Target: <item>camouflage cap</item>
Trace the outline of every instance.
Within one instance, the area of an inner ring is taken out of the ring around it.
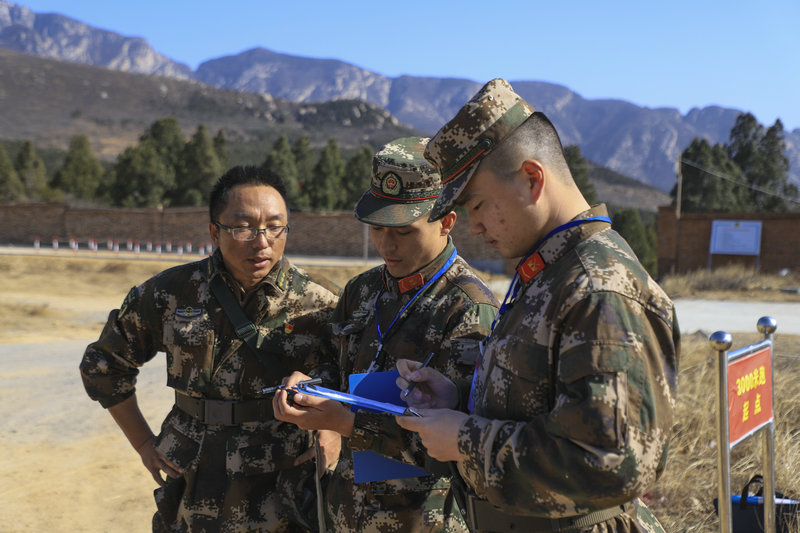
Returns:
[[[357,219],[370,225],[397,227],[410,224],[419,218],[428,214],[441,190],[441,179],[436,167],[425,159],[423,154],[429,138],[407,137],[394,140],[384,146],[374,155],[371,185],[355,206],[354,213]]]
[[[443,189],[429,215],[429,220],[433,221],[439,219],[451,210],[454,202],[466,186],[481,160],[528,118],[535,110],[515,92],[506,80],[498,78],[487,82],[458,112],[455,117],[442,127],[429,142],[423,155],[438,167],[442,176]]]

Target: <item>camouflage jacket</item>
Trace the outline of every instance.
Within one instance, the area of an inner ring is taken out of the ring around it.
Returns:
[[[443,266],[455,248],[451,241],[434,261],[414,275],[399,280],[390,276],[383,266],[364,272],[348,283],[335,310],[332,326],[334,340],[338,348],[342,386],[346,391],[349,374],[366,372],[377,351],[376,299],[380,296],[378,315],[384,337],[383,349],[377,361],[377,371],[395,371],[398,358],[423,360],[430,351],[436,354],[430,365],[453,379],[465,379],[472,375],[481,340],[486,336],[498,305],[492,293],[462,258],[457,257],[441,278],[430,286],[388,332],[389,325],[400,310],[414,295],[419,287]],[[343,440],[342,454],[327,491],[328,514],[336,531],[372,531],[385,529],[393,531],[425,531],[434,522],[441,531],[443,497],[437,500],[438,509],[420,509],[431,505],[430,492],[445,493],[450,483],[446,465],[438,464],[444,471],[426,476],[355,484],[353,480],[352,450],[369,450],[423,468],[431,463],[418,436],[399,427],[392,416],[357,410],[352,437]],[[401,292],[416,277],[417,281]]]
[[[458,449],[467,458],[459,464],[460,473],[477,495],[510,514],[559,517],[583,514],[628,502],[648,491],[664,469],[675,401],[679,346],[679,331],[672,302],[642,267],[626,242],[603,221],[593,221],[560,231],[542,243],[537,252],[545,264],[544,270],[523,282],[517,299],[499,320],[489,339],[476,374],[474,411],[459,430]],[[632,518],[625,514],[608,522],[602,531],[629,530]],[[597,206],[576,218],[605,215],[605,206]]]
[[[218,249],[210,258],[165,270],[129,292],[120,309],[112,311],[98,341],[88,346],[79,367],[88,395],[108,408],[134,394],[138,367],[149,361],[161,350],[167,354],[167,386],[193,397],[223,400],[245,400],[257,398],[261,389],[280,383],[283,373],[272,368],[276,356],[288,370],[298,370],[336,382],[335,366],[319,359],[320,335],[329,322],[339,288],[318,282],[283,258],[246,298],[241,287],[226,270]],[[307,447],[307,433],[290,424],[271,420],[266,422],[248,422],[227,431],[229,470],[270,471],[282,468]],[[157,441],[160,451],[184,469],[194,462],[207,427],[174,407],[165,420]],[[258,327],[258,346],[271,352],[256,355],[236,336],[233,325],[210,291],[209,280],[220,275],[236,294],[245,313]]]

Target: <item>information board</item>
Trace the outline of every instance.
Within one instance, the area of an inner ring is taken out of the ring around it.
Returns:
[[[739,220],[713,220],[709,253],[714,254],[751,255],[759,256],[760,251],[760,242],[762,222],[750,220],[745,221]]]

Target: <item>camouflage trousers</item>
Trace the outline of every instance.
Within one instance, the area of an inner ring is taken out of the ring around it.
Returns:
[[[379,494],[360,485],[380,486],[380,483],[357,484],[337,481],[335,473],[326,490],[326,526],[330,532],[387,533],[407,533],[430,532],[467,533],[468,529],[449,488],[437,488],[420,491],[409,491],[391,494]]]
[[[307,463],[298,468],[247,476],[229,478],[226,484],[219,484],[220,476],[210,476],[209,463],[216,462],[213,457],[201,462],[200,468],[189,470],[179,479],[169,479],[166,485],[155,490],[154,495],[158,509],[154,515],[152,525],[154,532],[175,532],[234,533],[243,532],[296,533],[317,532],[316,499],[313,476],[314,463]],[[224,455],[218,459],[224,468]]]

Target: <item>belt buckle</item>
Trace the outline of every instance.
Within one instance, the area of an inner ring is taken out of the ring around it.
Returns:
[[[233,421],[233,408],[234,402],[215,400],[205,400],[204,405],[204,423],[212,425],[232,425]]]

